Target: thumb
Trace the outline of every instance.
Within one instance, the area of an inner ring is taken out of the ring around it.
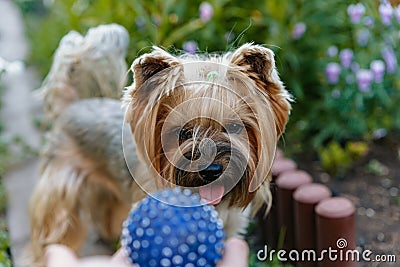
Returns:
[[[46,266],[49,267],[71,267],[76,265],[77,263],[77,259],[73,251],[70,249],[62,245],[50,245],[46,250],[45,256],[46,260]]]
[[[243,267],[247,267],[248,265],[249,249],[247,243],[243,240],[239,238],[235,237],[233,237],[228,239],[226,243],[224,255],[222,260],[219,262],[218,267],[228,267],[232,266]]]

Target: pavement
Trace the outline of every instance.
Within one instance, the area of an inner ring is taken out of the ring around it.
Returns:
[[[39,150],[42,142],[42,133],[35,128],[33,124],[34,118],[42,115],[42,103],[33,95],[32,91],[40,86],[40,80],[33,69],[28,67],[21,72],[3,76],[4,93],[2,97],[2,109],[0,115],[5,124],[5,131],[12,135],[19,136],[34,149]],[[8,171],[3,179],[8,195],[8,207],[7,214],[11,243],[11,250],[13,257],[15,267],[21,266],[18,263],[25,246],[29,243],[29,220],[27,211],[28,203],[33,189],[39,175],[39,158],[32,158],[20,163]],[[21,60],[26,62],[29,51],[29,46],[25,35],[23,19],[19,10],[11,0],[0,0],[0,56],[9,61],[17,60]],[[84,247],[80,253],[81,255],[110,254],[110,249],[99,241],[96,234],[91,233]]]
[[[32,70],[28,68],[21,72],[3,76],[3,85],[5,89],[2,98],[2,108],[1,119],[4,121],[5,129],[9,134],[19,136],[33,148],[36,149],[40,146],[41,138],[41,134],[34,128],[32,114],[37,114],[41,109],[40,102],[32,96],[32,90],[40,84],[38,78]],[[14,260],[18,260],[22,252],[29,239],[29,223],[27,211],[28,202],[33,188],[36,181],[39,168],[39,161],[36,157],[26,162],[22,162],[15,166],[2,178],[8,194],[8,203],[7,216],[11,242],[11,250]],[[25,38],[24,27],[21,15],[18,10],[11,1],[5,0],[0,0],[0,56],[8,61],[21,60],[25,60],[28,54],[28,46]]]

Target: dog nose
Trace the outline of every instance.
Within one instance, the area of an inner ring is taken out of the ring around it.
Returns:
[[[223,172],[223,168],[222,164],[211,164],[206,168],[202,170],[199,172],[202,178],[203,178],[208,181],[213,181],[217,179],[222,173]]]

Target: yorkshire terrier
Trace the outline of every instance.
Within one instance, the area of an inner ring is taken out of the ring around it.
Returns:
[[[116,92],[124,80],[124,73],[120,59],[124,57],[125,31],[114,27],[98,39],[100,49],[102,43],[112,43],[118,51],[110,68],[120,67],[108,71],[107,63],[99,67],[84,58],[95,49],[85,50],[71,61],[57,62],[63,71],[55,73],[45,80],[46,96],[53,95],[58,97],[47,97],[54,122],[43,153],[43,164],[40,181],[35,190],[30,206],[31,232],[30,254],[34,257],[30,260],[40,266],[46,245],[61,243],[77,250],[84,241],[88,221],[94,223],[103,239],[112,240],[119,237],[122,223],[133,204],[160,188],[179,186],[198,192],[205,201],[216,206],[224,223],[224,228],[228,237],[244,233],[250,216],[271,203],[269,184],[270,171],[278,139],[283,132],[290,112],[291,95],[285,90],[276,70],[273,51],[260,45],[246,44],[233,51],[222,55],[212,54],[174,56],[156,46],[152,52],[141,56],[134,61],[131,68],[134,76],[132,85],[126,88],[123,98],[124,112],[119,101],[108,98],[81,99],[87,97],[79,92],[89,89],[100,92],[103,86],[108,86]],[[80,73],[78,77],[74,75],[79,65]],[[62,82],[52,82],[58,79],[62,76]],[[94,96],[107,96],[97,92]],[[110,49],[102,49],[108,53],[112,54]],[[76,67],[72,62],[79,62]]]

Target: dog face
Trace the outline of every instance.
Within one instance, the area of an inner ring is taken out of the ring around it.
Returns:
[[[134,83],[126,90],[125,99],[127,106],[126,117],[136,142],[139,156],[150,168],[160,187],[177,185],[199,191],[201,196],[213,204],[218,204],[221,200],[228,201],[230,206],[246,207],[254,197],[256,190],[268,177],[278,139],[285,127],[290,109],[290,96],[284,88],[276,72],[273,52],[261,46],[246,44],[232,53],[204,58],[200,56],[189,56],[175,57],[158,48],[134,61],[132,68],[134,75]]]

